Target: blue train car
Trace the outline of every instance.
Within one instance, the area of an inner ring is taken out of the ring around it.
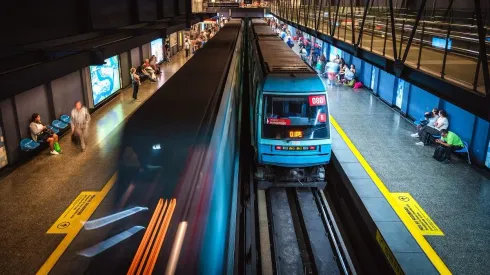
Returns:
[[[297,184],[314,183],[323,182],[325,175],[324,165],[329,163],[331,155],[331,144],[328,99],[326,88],[316,72],[288,47],[267,25],[251,22],[248,33],[250,41],[249,54],[251,102],[251,123],[252,141],[255,151],[255,156],[258,166],[255,175],[260,180],[276,183],[285,183],[292,187]]]

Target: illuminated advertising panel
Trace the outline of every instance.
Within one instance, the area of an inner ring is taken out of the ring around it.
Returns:
[[[161,63],[159,62],[163,61],[163,40],[164,39],[161,38],[151,41],[150,45],[151,51],[151,55],[155,55],[157,63]]]
[[[90,66],[90,71],[92,91],[93,104],[95,106],[111,95],[118,91],[121,87],[120,76],[120,70],[118,56],[114,56],[105,60],[105,64],[96,66]]]
[[[446,41],[448,42],[447,45],[448,50],[450,50],[452,46],[452,41],[451,39],[447,40],[444,38],[433,37],[432,40],[432,46],[435,47],[443,49],[445,49],[446,45]]]

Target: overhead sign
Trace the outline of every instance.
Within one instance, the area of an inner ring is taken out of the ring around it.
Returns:
[[[429,235],[444,236],[444,234],[436,224],[430,217],[416,201],[409,193],[390,193],[395,199],[397,203],[401,206],[415,224],[420,231],[424,235]]]
[[[266,121],[267,124],[274,125],[282,125],[287,126],[285,125],[290,125],[291,123],[290,119],[274,118],[267,118]]]

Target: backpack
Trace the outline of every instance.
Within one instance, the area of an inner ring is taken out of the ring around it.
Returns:
[[[363,84],[359,81],[355,83],[353,88],[355,89],[359,89],[362,88]]]
[[[439,161],[443,161],[445,156],[443,155],[445,155],[445,151],[443,146],[438,146],[435,150],[433,156],[433,158]]]

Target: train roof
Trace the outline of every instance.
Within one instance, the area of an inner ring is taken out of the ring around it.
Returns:
[[[264,70],[267,74],[309,74],[317,76],[316,72],[301,59],[293,50],[288,47],[286,43],[280,39],[278,40],[261,40],[257,41],[259,48],[260,53],[263,62]]]
[[[257,25],[267,25],[267,21],[263,19],[258,19],[258,18],[256,19],[252,19],[252,23],[254,26]]]
[[[258,25],[256,26],[254,26],[255,35],[258,37],[265,36],[269,36],[278,37],[277,33],[274,32],[269,26],[265,25],[266,26]]]

